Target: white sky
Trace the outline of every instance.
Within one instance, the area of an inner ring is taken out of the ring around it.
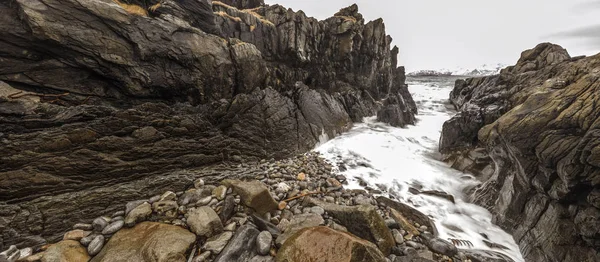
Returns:
[[[543,42],[553,42],[566,48],[572,56],[594,54],[600,52],[600,0],[418,0],[265,0],[269,4],[280,4],[294,10],[303,10],[307,15],[322,19],[330,17],[341,8],[356,3],[366,20],[372,20],[380,17],[384,19],[386,30],[394,39],[393,43],[400,48],[399,64],[407,66],[407,71],[422,69],[454,68],[458,66],[470,68],[489,63],[515,64],[521,52]]]

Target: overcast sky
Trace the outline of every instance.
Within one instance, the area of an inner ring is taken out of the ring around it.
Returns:
[[[386,25],[386,30],[394,39],[393,43],[400,48],[399,63],[405,65],[408,71],[423,69],[453,68],[458,66],[471,68],[487,63],[497,63],[514,64],[523,50],[531,48],[541,42],[553,42],[566,48],[572,56],[585,54],[590,55],[600,52],[600,0],[419,0],[265,0],[269,4],[278,4],[297,10],[303,10],[307,15],[322,19],[329,17],[343,7],[356,3],[367,21],[382,17]]]

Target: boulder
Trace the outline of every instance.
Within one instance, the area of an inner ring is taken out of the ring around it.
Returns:
[[[351,233],[362,238],[375,243],[384,255],[389,255],[392,247],[395,246],[395,241],[383,218],[377,213],[377,207],[369,205],[349,206],[342,206],[311,199],[310,202],[314,205],[320,206],[331,216],[337,220]]]
[[[287,225],[283,230],[284,233],[276,238],[276,242],[277,246],[281,247],[287,240],[289,238],[297,232],[302,229],[310,227],[314,227],[319,226],[324,224],[324,220],[323,220],[322,216],[312,213],[305,214],[294,215]]]
[[[151,222],[142,222],[134,227],[122,229],[112,236],[101,252],[92,259],[91,262],[99,262],[138,261],[149,261],[166,262],[177,261],[186,262],[186,253],[191,247],[196,240],[196,236],[192,233],[180,227],[171,225]]]
[[[129,227],[131,227],[140,222],[144,221],[152,214],[152,210],[151,205],[147,202],[145,202],[134,208],[129,212],[128,213],[124,221],[125,225]]]
[[[251,181],[230,180],[226,180],[222,182],[222,183],[233,188],[234,192],[240,195],[243,204],[249,207],[254,209],[257,213],[262,214],[268,212],[273,211],[278,209],[278,203],[274,200],[265,184],[255,180]]]
[[[370,242],[347,233],[334,230],[327,227],[312,227],[303,229],[291,236],[279,250],[275,260],[278,262],[309,262],[313,261],[358,262],[385,262],[386,258],[374,244]]]
[[[195,233],[196,235],[206,237],[211,237],[220,233],[224,231],[223,226],[219,217],[213,209],[207,206],[202,207],[189,209],[186,215],[187,223],[191,231]]]
[[[47,250],[43,253],[43,257],[41,259],[42,262],[74,262],[89,261],[90,257],[85,247],[82,246],[79,242],[72,240],[66,240],[50,245]]]
[[[233,237],[233,233],[231,232],[227,232],[227,231],[212,237],[208,239],[201,249],[209,251],[213,254],[219,254],[224,248],[227,244],[229,240]]]

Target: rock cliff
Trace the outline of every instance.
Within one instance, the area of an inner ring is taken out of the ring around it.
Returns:
[[[598,261],[600,246],[600,145],[600,109],[597,105],[600,101],[600,55],[588,57],[571,57],[561,46],[545,43],[523,53],[516,65],[503,69],[499,75],[457,81],[450,98],[459,113],[444,124],[439,148],[455,168],[473,173],[483,181],[482,185],[471,191],[471,200],[489,209],[494,215],[494,222],[512,233],[527,261]]]
[[[397,48],[390,48],[391,41],[381,20],[365,23],[355,5],[341,10],[331,18],[320,21],[277,5],[268,7],[258,0],[240,1],[132,1],[128,4],[107,0],[18,0],[0,2],[0,94],[0,251],[12,244],[31,246],[58,239],[63,231],[77,221],[86,221],[98,215],[122,209],[121,203],[150,196],[166,190],[181,190],[200,175],[209,182],[224,179],[226,167],[218,169],[209,166],[220,163],[235,163],[274,158],[282,158],[310,150],[318,143],[348,130],[354,122],[371,115],[379,115],[381,120],[400,126],[414,122],[415,106],[404,82],[404,69],[397,66]]]

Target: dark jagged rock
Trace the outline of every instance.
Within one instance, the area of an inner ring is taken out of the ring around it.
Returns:
[[[599,91],[600,55],[572,59],[562,47],[545,43],[524,52],[516,65],[503,69],[499,75],[457,81],[450,98],[460,113],[444,124],[439,150],[454,162],[453,166],[475,173],[485,183],[471,192],[471,200],[489,209],[494,215],[494,222],[512,233],[527,261],[597,261],[600,248],[600,210],[594,197],[600,186],[600,131],[600,107],[596,106],[600,102]]]
[[[391,38],[385,35],[383,22],[378,20],[365,24],[355,5],[346,9],[322,22],[279,6],[264,6],[262,1],[191,1],[162,1],[159,7],[148,11],[149,15],[135,14],[110,0],[18,0],[0,2],[0,135],[0,250],[9,244],[38,245],[45,240],[56,240],[70,225],[122,208],[119,203],[148,198],[167,189],[182,190],[199,176],[196,168],[224,162],[239,162],[286,157],[312,149],[318,143],[348,130],[354,121],[376,114],[382,107],[380,101],[387,98],[386,107],[394,107],[394,102],[405,101],[392,111],[403,115],[390,117],[395,124],[411,124],[416,111],[406,88],[403,68],[397,68],[397,49],[390,49]],[[207,181],[224,178],[219,172],[205,172]],[[131,1],[144,9],[157,2]]]

